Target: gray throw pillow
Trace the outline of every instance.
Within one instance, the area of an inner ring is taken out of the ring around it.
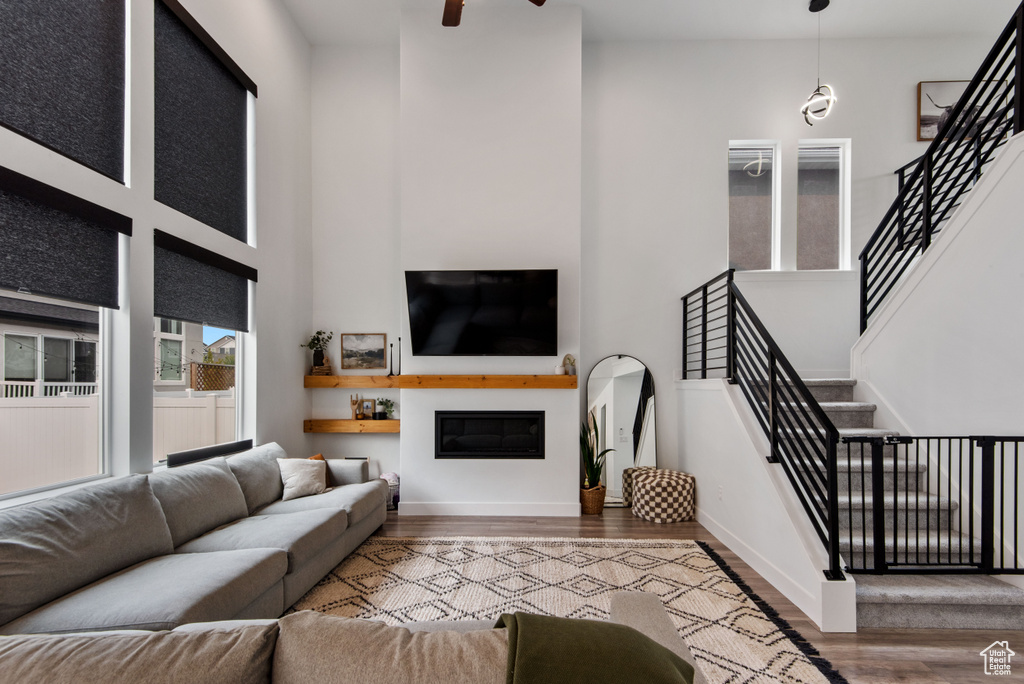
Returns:
[[[198,631],[99,633],[84,635],[30,635],[0,636],[0,681],[24,684],[51,684],[57,682],[73,682],[77,684],[183,684],[187,683],[222,684],[261,684],[270,682],[271,657],[277,639],[277,627],[273,624],[255,624],[223,629],[212,626]]]

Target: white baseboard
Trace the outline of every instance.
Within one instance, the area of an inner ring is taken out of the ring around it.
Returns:
[[[821,619],[821,599],[777,567],[698,507],[696,513],[697,521],[766,580],[782,593],[817,624]]]
[[[436,502],[410,502],[400,501],[398,507],[398,516],[431,515],[468,516],[501,516],[505,517],[520,516],[543,517],[580,517],[580,503],[484,503]]]

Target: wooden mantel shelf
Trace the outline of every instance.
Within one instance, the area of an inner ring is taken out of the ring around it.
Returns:
[[[577,389],[577,376],[569,375],[435,375],[351,376],[304,376],[304,388],[334,388],[345,389],[368,388],[430,389]]]
[[[346,419],[342,420],[323,419],[319,420],[304,420],[304,433],[399,433],[401,421],[393,419],[385,420],[356,420]]]

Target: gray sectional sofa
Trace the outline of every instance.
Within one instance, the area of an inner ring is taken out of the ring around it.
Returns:
[[[277,444],[271,443],[229,457],[214,459],[151,474],[119,478],[48,499],[0,511],[0,634],[56,633],[111,630],[168,630],[187,623],[237,619],[277,618],[385,521],[388,486],[383,480],[369,480],[367,461],[327,460],[330,490],[320,494],[282,501],[283,486],[277,459],[287,457]]]

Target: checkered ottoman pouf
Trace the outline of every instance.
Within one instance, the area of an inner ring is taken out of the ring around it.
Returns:
[[[633,496],[632,512],[636,516],[655,523],[669,523],[693,519],[695,503],[695,478],[691,475],[677,471],[665,470],[646,470],[634,473],[632,478]]]
[[[632,503],[633,485],[633,478],[636,473],[645,470],[657,470],[652,466],[641,466],[624,469],[622,476],[622,486],[621,490],[624,507],[631,507]]]

